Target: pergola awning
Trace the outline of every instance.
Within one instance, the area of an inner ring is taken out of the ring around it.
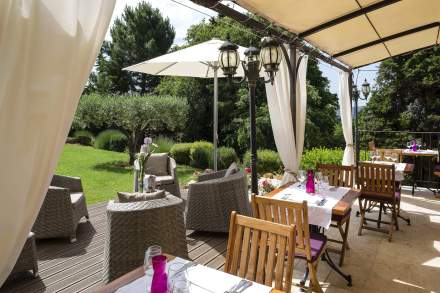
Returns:
[[[237,4],[255,14],[261,16],[279,26],[294,33],[319,49],[347,65],[354,68],[376,62],[417,49],[428,47],[438,44],[439,40],[440,18],[440,0],[290,0],[236,0]]]

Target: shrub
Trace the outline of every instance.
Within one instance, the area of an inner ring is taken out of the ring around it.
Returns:
[[[209,167],[212,168],[212,161],[213,147],[212,143],[205,141],[196,141],[191,145],[190,152],[190,165],[193,167],[204,169]]]
[[[176,143],[171,147],[170,151],[171,155],[175,160],[177,164],[189,165],[191,160],[190,155],[190,151],[192,144],[193,143]]]
[[[94,141],[94,137],[93,133],[87,130],[77,130],[73,133],[73,137],[79,139],[77,140],[81,145],[85,145],[89,146],[92,145]]]
[[[279,173],[283,171],[283,166],[278,153],[272,150],[265,149],[261,149],[257,151],[257,170],[260,175],[267,173]],[[248,151],[244,154],[243,162],[245,166],[251,166],[250,159],[250,152]]]
[[[174,141],[170,138],[163,136],[159,136],[158,138],[154,139],[153,140],[154,143],[158,145],[158,149],[157,147],[154,152],[157,153],[169,153],[174,144]]]
[[[128,144],[128,140],[125,134],[118,130],[114,130],[110,129],[109,130],[105,130],[99,133],[95,141],[95,147],[99,149],[109,150],[112,151],[123,152]]]
[[[333,149],[321,148],[311,148],[313,149],[307,150],[303,153],[301,164],[301,169],[305,170],[312,169],[312,170],[316,169],[316,165],[319,163],[341,165],[344,151],[340,148]]]
[[[238,161],[238,158],[236,153],[234,149],[229,147],[221,147],[219,148],[218,149],[218,168],[219,170],[228,168],[232,163]],[[210,156],[211,161],[212,160],[212,156]],[[209,164],[212,165],[214,164]]]

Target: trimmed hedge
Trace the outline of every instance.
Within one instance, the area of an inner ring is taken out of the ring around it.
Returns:
[[[283,169],[282,163],[278,153],[272,150],[265,149],[257,150],[257,170],[260,175],[267,173],[281,173]],[[248,150],[243,157],[243,163],[246,167],[250,166],[250,153]]]
[[[306,170],[310,169],[315,170],[318,163],[331,164],[341,165],[344,151],[340,148],[333,149],[321,148],[312,148],[312,149],[304,151],[302,158],[301,165],[301,169]]]
[[[191,160],[190,155],[190,151],[192,144],[193,143],[176,143],[171,147],[170,151],[171,155],[175,160],[177,164],[189,165]]]
[[[193,143],[192,144],[190,150],[190,165],[193,167],[202,169],[211,168],[212,168],[212,159],[211,159],[213,152],[213,144],[209,142],[205,141],[197,141]]]
[[[95,147],[99,149],[102,149],[112,151],[121,152],[125,151],[126,148],[128,143],[128,139],[125,134],[118,130],[114,130],[110,129],[109,130],[105,130],[99,133],[95,141]]]
[[[238,161],[238,157],[234,149],[229,147],[222,147],[218,148],[218,170],[227,169],[233,162],[237,162]],[[212,156],[210,156],[211,162],[212,160]]]
[[[76,138],[78,143],[82,145],[91,146],[93,143],[95,138],[94,137],[93,133],[87,130],[76,130],[73,134],[73,138]]]

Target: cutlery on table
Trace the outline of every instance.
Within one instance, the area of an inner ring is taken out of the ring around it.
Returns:
[[[237,293],[242,293],[244,290],[253,285],[254,284],[250,281],[247,281],[246,279],[246,284],[239,289],[241,290],[237,290]]]
[[[175,272],[174,272],[173,276],[177,275],[181,273],[189,268],[193,266],[194,266],[198,265],[194,262],[192,261],[189,262],[184,264],[180,269]],[[169,277],[171,277],[170,275]]]
[[[239,283],[231,287],[229,290],[225,291],[225,293],[238,293],[238,290],[242,287],[246,285],[248,281],[244,279],[241,279]]]

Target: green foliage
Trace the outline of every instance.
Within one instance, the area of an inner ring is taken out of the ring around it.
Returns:
[[[199,168],[203,169],[212,167],[213,166],[209,163],[213,163],[211,158],[213,153],[213,147],[212,143],[205,141],[197,141],[193,143],[192,144],[190,150],[190,165],[193,167]]]
[[[237,162],[238,158],[236,153],[234,149],[229,147],[222,147],[218,148],[218,170],[227,169],[233,162]],[[212,161],[212,156],[210,156],[210,157]]]
[[[184,128],[188,117],[188,107],[185,99],[177,97],[168,96],[136,95],[125,95],[119,96],[113,95],[103,96],[96,94],[82,96],[75,115],[75,120],[90,129],[96,127],[103,129],[110,128],[121,130],[128,138],[128,147],[130,155],[130,162],[134,162],[134,154],[138,152],[145,136],[156,136],[161,134],[169,136],[173,135],[179,137],[181,132]]]
[[[94,142],[95,137],[94,137],[93,133],[87,130],[83,130],[77,130],[73,133],[73,137],[78,139],[78,141],[81,145],[85,145],[89,146],[93,144]]]
[[[169,153],[171,149],[175,143],[174,140],[168,137],[162,136],[160,136],[152,141],[159,146],[153,151],[156,153]]]
[[[177,164],[189,165],[191,160],[190,156],[190,152],[192,144],[193,143],[176,143],[171,147],[170,151],[171,155],[175,160]]]
[[[115,20],[113,25],[110,30],[111,40],[104,42],[97,60],[97,74],[92,74],[89,80],[86,91],[88,93],[95,91],[102,93],[115,93],[138,92],[142,93],[151,92],[158,83],[160,79],[156,76],[122,70],[126,67],[158,56],[168,52],[173,42],[175,36],[175,32],[168,19],[163,17],[158,9],[153,8],[148,2],[141,2],[135,7],[126,6],[121,16]]]
[[[372,95],[365,108],[361,111],[360,118],[361,129],[382,131],[391,130],[422,131],[438,131],[440,127],[440,47],[436,47],[394,57],[385,61],[380,64],[375,87],[372,91]],[[388,133],[386,134],[368,135],[364,141],[375,139],[377,146],[388,147],[404,147],[407,141],[413,137],[400,134],[393,135]]]
[[[310,169],[315,170],[318,163],[329,164],[333,164],[340,165],[342,161],[344,151],[340,148],[333,149],[323,148],[313,148],[309,150],[307,150],[303,153],[301,163],[301,169],[306,170]]]
[[[257,152],[257,170],[260,175],[267,173],[281,173],[283,169],[283,166],[280,158],[277,152],[271,150],[265,149],[258,149]],[[248,150],[243,157],[243,162],[244,166],[251,166],[250,153]]]
[[[110,130],[105,130],[99,133],[95,141],[94,146],[99,149],[107,150],[112,151],[121,152],[125,151],[126,146],[128,141],[127,136],[120,131],[118,130],[108,129]]]

